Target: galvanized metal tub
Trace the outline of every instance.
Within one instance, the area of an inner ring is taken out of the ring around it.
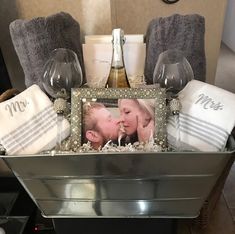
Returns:
[[[201,207],[229,159],[234,156],[235,152],[204,153],[200,152],[191,152],[177,153],[173,152],[155,153],[97,153],[75,154],[58,155],[54,156],[49,155],[1,156],[27,191],[45,217],[51,217],[55,218],[64,217],[181,217],[187,218],[196,217],[199,213]]]

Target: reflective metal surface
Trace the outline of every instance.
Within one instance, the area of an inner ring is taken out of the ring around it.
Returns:
[[[95,153],[60,155],[53,156],[49,155],[5,156],[2,157],[28,192],[39,208],[45,217],[158,217],[196,217],[198,214],[203,203],[229,159],[234,156],[234,152],[214,153],[199,153],[195,152],[181,153],[107,153],[105,154]]]

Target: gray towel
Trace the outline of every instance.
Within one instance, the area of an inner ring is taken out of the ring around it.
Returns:
[[[191,65],[192,69],[194,73],[194,78],[201,81],[205,81],[206,71],[206,63],[204,42],[205,26],[205,21],[204,17],[196,14],[190,15],[183,15],[175,14],[171,16],[153,19],[149,24],[146,34],[146,52],[145,71],[145,75],[147,84],[153,84],[153,74],[156,63],[160,53],[166,50],[171,49],[178,49],[182,51],[187,59]]]
[[[72,50],[77,54],[84,75],[84,68],[82,52],[80,40],[80,26],[78,22],[68,13],[61,12],[45,18],[41,17],[35,18],[31,20],[25,20],[19,19],[12,22],[9,27],[12,41],[25,75],[25,81],[26,87],[36,84],[43,88],[41,81],[44,66],[49,57],[50,53],[57,48],[67,48]]]

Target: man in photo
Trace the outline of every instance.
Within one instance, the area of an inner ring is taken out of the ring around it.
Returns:
[[[90,141],[93,148],[95,149],[99,149],[99,148],[104,146],[107,142],[111,140],[115,143],[117,143],[118,138],[121,133],[120,127],[120,123],[119,119],[115,118],[112,114],[104,105],[104,104],[97,102],[87,102],[83,104],[83,141],[85,142]]]

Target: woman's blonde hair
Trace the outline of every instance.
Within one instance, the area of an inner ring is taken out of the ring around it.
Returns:
[[[151,116],[149,117],[154,120],[155,118],[155,100],[153,99],[128,99],[134,101],[138,105],[140,109],[146,113],[147,113]],[[120,106],[120,104],[123,99],[119,99],[118,102],[118,106]]]
[[[140,108],[145,112],[146,112],[150,115],[151,119],[155,120],[154,119],[155,113],[155,100],[153,99],[133,99],[138,103]]]

